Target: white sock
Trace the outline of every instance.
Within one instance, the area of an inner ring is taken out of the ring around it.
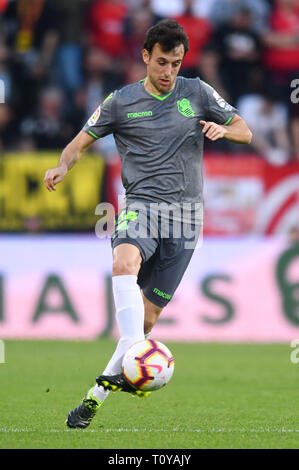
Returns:
[[[100,386],[100,387],[96,384],[94,388],[93,393],[100,401],[104,401],[110,392],[109,390],[105,391],[103,387]],[[144,339],[146,340],[150,338],[152,331],[148,332],[150,333],[145,334],[145,338]]]
[[[116,311],[116,317],[119,329],[120,337],[115,351],[105,369],[102,375],[112,375],[120,373],[123,357],[129,348],[136,342],[144,339],[144,305],[140,289],[137,283],[137,275],[121,275],[112,277],[113,292]],[[102,401],[108,396],[109,392],[104,390],[102,386],[95,385],[93,393],[98,399]]]
[[[98,384],[96,384],[93,389],[93,392],[92,392],[95,397],[102,402],[106,399],[110,392],[109,390],[105,390],[102,386],[98,386]]]

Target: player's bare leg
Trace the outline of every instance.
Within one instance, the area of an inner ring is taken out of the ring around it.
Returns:
[[[147,299],[143,293],[142,293],[145,311],[144,328],[145,339],[149,339],[152,330],[158,319],[164,307],[160,307],[156,305]]]

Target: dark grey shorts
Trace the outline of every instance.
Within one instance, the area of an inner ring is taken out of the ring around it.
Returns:
[[[132,244],[139,248],[142,258],[142,264],[138,276],[138,283],[146,298],[159,307],[165,307],[173,296],[181,280],[193,254],[201,230],[201,226],[173,220],[168,220],[165,224],[162,216],[151,218],[148,209],[144,210],[124,210],[119,213],[116,219],[115,230],[111,239],[112,248],[124,243]]]

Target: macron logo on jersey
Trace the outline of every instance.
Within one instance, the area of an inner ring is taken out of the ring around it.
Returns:
[[[135,118],[151,116],[153,115],[153,112],[151,111],[144,111],[142,112],[128,113],[127,116],[129,118]]]

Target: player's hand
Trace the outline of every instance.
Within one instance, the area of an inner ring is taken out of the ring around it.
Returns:
[[[49,192],[54,191],[56,191],[55,185],[63,180],[68,170],[64,167],[58,167],[54,169],[48,169],[45,174],[44,181],[45,185]]]
[[[202,131],[205,136],[206,137],[213,141],[217,140],[224,137],[227,133],[227,129],[223,126],[217,124],[213,122],[209,122],[201,120],[200,123],[203,127]]]

